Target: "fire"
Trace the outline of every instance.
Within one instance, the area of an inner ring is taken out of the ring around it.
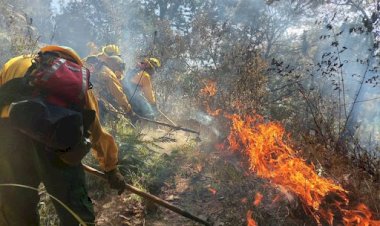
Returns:
[[[257,226],[257,225],[256,221],[252,218],[253,213],[250,209],[247,213],[247,226]]]
[[[257,207],[261,202],[263,198],[263,196],[259,191],[257,194],[256,192],[255,198],[253,204],[253,205]]]
[[[220,114],[222,111],[222,109],[220,109],[212,110],[210,106],[210,97],[211,97],[215,96],[218,91],[216,86],[216,82],[212,81],[208,81],[205,83],[205,87],[200,90],[199,95],[207,98],[204,99],[209,99],[204,101],[203,102],[203,106],[209,115],[214,117],[220,115]]]
[[[363,203],[353,210],[348,209],[349,201],[346,190],[332,180],[318,176],[313,165],[309,165],[301,158],[297,156],[297,152],[290,146],[290,139],[281,125],[276,122],[267,122],[259,115],[243,117],[236,115],[229,115],[228,117],[232,122],[230,134],[228,138],[231,150],[236,151],[241,151],[248,156],[249,165],[251,170],[261,177],[269,180],[274,184],[298,196],[306,208],[319,224],[322,218],[331,225],[334,224],[334,216],[341,216],[342,220],[345,225],[380,225],[380,221],[371,220],[372,214]],[[325,198],[333,193],[336,198],[335,204],[326,204]],[[248,211],[247,216],[248,225],[250,225],[250,217],[252,213]]]
[[[359,204],[356,208],[355,210],[342,210],[344,214],[342,215],[346,216],[343,219],[345,225],[363,225],[367,226],[371,225],[374,226],[378,226],[380,225],[380,221],[376,221],[370,220],[372,218],[372,214],[371,212],[366,205],[362,204]]]
[[[306,211],[313,216],[317,223],[320,224],[322,218],[331,225],[335,224],[334,220],[335,216],[340,216],[344,225],[349,226],[380,226],[380,221],[373,220],[371,211],[363,204],[359,204],[356,208],[352,209],[348,208],[349,201],[346,190],[332,180],[321,177],[317,174],[313,165],[309,165],[301,158],[297,156],[297,152],[290,146],[290,139],[286,133],[282,125],[276,122],[266,122],[262,116],[256,114],[253,116],[247,116],[243,118],[237,115],[226,115],[232,122],[231,132],[228,138],[228,142],[232,151],[241,151],[247,155],[250,166],[250,170],[255,172],[258,176],[268,179],[279,188],[289,201],[293,200],[292,194],[296,194],[300,199],[304,206]],[[212,97],[216,95],[217,91],[216,82],[208,81],[203,89],[200,90],[199,95],[207,97]],[[219,116],[223,110],[219,109],[213,111],[206,101],[205,108],[209,115],[214,116]],[[247,222],[248,226],[258,226],[252,217],[253,211],[247,211]],[[254,206],[260,205],[263,197],[261,193],[257,193],[253,202]],[[333,194],[335,198],[335,202],[326,204],[326,197]],[[238,99],[232,104],[236,108],[241,108],[243,104]],[[278,201],[281,198],[278,196],[273,200],[272,204]],[[212,188],[208,188],[215,196],[216,190]],[[222,144],[219,148],[223,148]]]
[[[217,191],[216,189],[209,187],[208,190],[214,195],[216,195]]]
[[[214,81],[208,81],[207,83],[206,81],[205,87],[200,90],[199,94],[204,96],[208,96],[211,97],[216,95],[217,91],[216,82]]]

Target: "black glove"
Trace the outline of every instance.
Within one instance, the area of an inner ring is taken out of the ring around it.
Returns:
[[[110,186],[113,189],[118,190],[118,193],[119,195],[122,194],[125,189],[126,185],[124,178],[124,177],[117,168],[115,169],[105,173]]]

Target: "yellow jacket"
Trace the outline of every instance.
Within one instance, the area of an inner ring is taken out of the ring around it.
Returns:
[[[135,84],[140,87],[144,95],[149,102],[149,103],[154,104],[156,103],[155,95],[154,94],[152,85],[151,80],[151,76],[145,71],[140,71],[140,72],[133,76],[130,81],[133,84]]]
[[[108,93],[112,99],[120,106],[121,106],[123,110],[127,112],[131,112],[131,107],[126,96],[123,91],[122,85],[121,83],[115,74],[111,69],[104,65],[100,68],[100,71],[93,74],[94,81],[93,84],[96,91],[95,92],[98,98],[102,97],[106,99],[107,99]]]
[[[87,102],[85,108],[90,109],[96,111],[96,117],[90,129],[91,135],[90,139],[91,139],[93,151],[94,156],[97,158],[102,169],[107,172],[115,169],[118,161],[118,150],[117,146],[113,137],[102,128],[99,119],[98,111],[98,106],[97,101],[92,91],[88,90],[86,98]],[[32,64],[32,56],[22,56],[16,57],[8,61],[3,67],[0,72],[0,86],[12,79],[24,76],[27,70]],[[8,107],[4,107],[2,111],[1,117],[8,117]]]

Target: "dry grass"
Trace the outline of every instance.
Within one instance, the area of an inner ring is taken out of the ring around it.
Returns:
[[[349,196],[353,206],[359,203],[365,203],[373,212],[377,220],[380,216],[380,189],[379,191],[380,183],[379,178],[368,173],[367,171],[355,164],[353,160],[343,155],[325,147],[317,143],[314,143],[312,138],[306,137],[307,141],[301,146],[304,151],[303,154],[307,160],[314,163],[320,175],[332,178],[340,184],[347,190],[349,191]]]

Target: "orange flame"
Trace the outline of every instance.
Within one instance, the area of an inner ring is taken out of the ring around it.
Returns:
[[[217,91],[216,82],[214,81],[208,81],[207,83],[206,81],[205,87],[200,90],[199,94],[204,96],[208,96],[211,97],[216,95]]]
[[[254,211],[249,210],[247,213],[247,226],[257,226],[257,225],[256,221],[252,218],[253,212]]]
[[[199,95],[207,98],[215,96],[218,90],[217,91],[216,82],[214,81],[208,81],[206,82],[205,83],[205,87],[200,90]],[[207,102],[206,99],[203,103],[203,105],[207,113],[211,116],[219,116],[222,111],[222,109],[211,110],[209,103],[209,99]]]
[[[302,159],[298,157],[296,151],[288,144],[290,140],[283,127],[278,122],[266,122],[262,116],[257,115],[243,118],[237,115],[229,115],[228,118],[232,121],[231,130],[228,139],[231,150],[236,151],[242,150],[247,155],[251,170],[261,177],[269,180],[273,183],[294,194],[298,195],[303,204],[313,216],[319,224],[321,218],[333,225],[334,215],[333,211],[339,211],[345,225],[360,225],[364,226],[371,225],[379,225],[379,221],[371,220],[372,214],[364,204],[360,204],[355,210],[348,210],[347,206],[349,202],[347,195],[347,191],[333,181],[329,179],[321,177],[316,173],[313,165],[309,165]],[[334,194],[338,197],[333,207],[328,205],[327,210],[320,207],[324,202],[327,195]],[[247,219],[251,214],[247,214]]]
[[[255,196],[255,198],[253,204],[253,205],[257,207],[261,202],[263,198],[263,195],[259,192],[257,192]]]
[[[371,220],[372,216],[371,212],[366,205],[362,204],[359,204],[356,208],[355,210],[342,210],[345,217],[343,219],[345,225],[354,226],[354,225],[358,225],[369,226],[369,225],[374,226],[378,226],[380,225],[380,221],[377,221]]]
[[[208,190],[214,195],[216,195],[217,191],[216,189],[209,187]]]

